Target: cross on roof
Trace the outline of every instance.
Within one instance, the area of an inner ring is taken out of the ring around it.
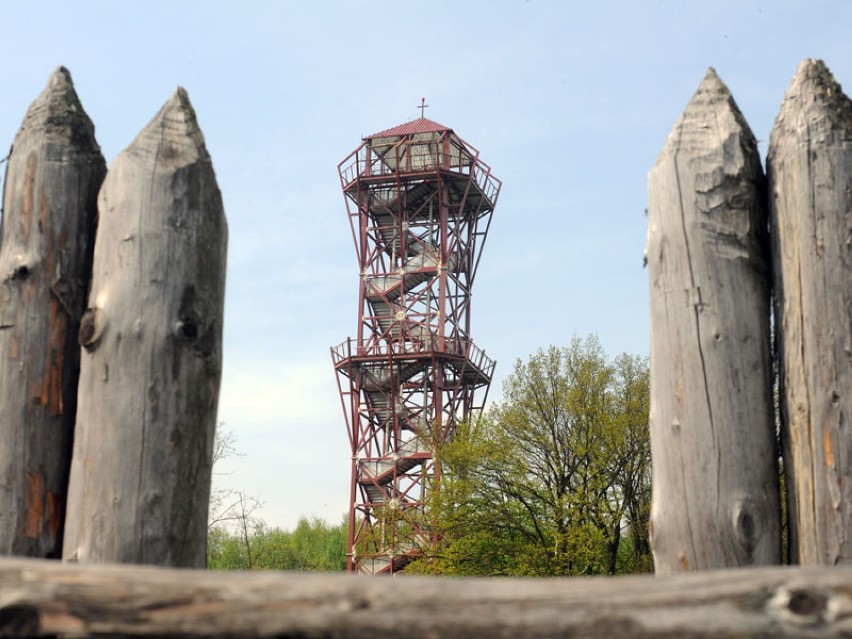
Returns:
[[[420,108],[421,112],[421,118],[425,117],[425,108],[428,108],[430,105],[425,104],[425,97],[421,97],[421,105],[417,108]]]

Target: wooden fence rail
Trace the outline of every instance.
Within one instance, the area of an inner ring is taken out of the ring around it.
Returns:
[[[839,637],[852,634],[852,568],[769,568],[716,571],[661,577],[522,579],[462,579],[401,576],[395,579],[377,579],[342,575],[259,572],[235,573],[115,565],[85,566],[40,560],[0,558],[0,635],[35,638],[45,635],[179,637],[286,637],[347,638],[398,635],[412,639],[442,637],[604,637],[608,638]],[[406,587],[401,589],[397,579],[405,579]]]

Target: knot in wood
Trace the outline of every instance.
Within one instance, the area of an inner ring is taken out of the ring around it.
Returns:
[[[86,310],[81,320],[78,337],[80,345],[88,350],[92,350],[102,335],[105,322],[102,312],[99,309],[91,308]]]
[[[14,269],[10,277],[13,280],[24,280],[30,275],[30,271],[29,267],[25,264],[21,264]]]
[[[797,624],[810,625],[819,625],[825,623],[829,599],[823,591],[805,588],[793,588],[781,587],[776,592],[774,597],[770,600],[769,604],[783,620]]]
[[[190,316],[179,319],[175,326],[175,330],[178,336],[187,341],[191,342],[197,339],[199,332],[199,327],[197,318]]]
[[[741,549],[745,553],[747,562],[751,562],[763,536],[763,521],[765,514],[758,503],[749,498],[741,498],[734,502],[732,510],[732,523],[735,537]]]
[[[17,603],[0,608],[0,636],[8,637],[11,636],[36,636],[40,634],[40,622],[39,613],[36,607],[32,605],[24,603]]]
[[[792,590],[787,605],[788,610],[794,614],[804,616],[817,616],[822,614],[826,608],[827,599],[824,594],[805,590]]]

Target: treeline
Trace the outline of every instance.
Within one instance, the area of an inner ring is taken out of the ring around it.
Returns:
[[[286,531],[279,528],[268,529],[261,522],[250,526],[234,526],[230,530],[222,526],[214,526],[208,532],[208,568],[218,570],[265,570],[334,571],[346,570],[347,525],[345,521],[335,526],[317,518],[301,518],[293,531]]]

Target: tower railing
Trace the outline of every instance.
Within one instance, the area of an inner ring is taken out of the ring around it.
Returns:
[[[416,162],[399,163],[400,158],[395,154],[392,158],[393,164],[389,163],[386,156],[367,151],[372,149],[367,143],[363,144],[343,160],[338,166],[342,186],[344,191],[358,178],[363,178],[389,176],[400,173],[408,174],[433,173],[440,169],[463,176],[473,175],[475,182],[483,194],[493,203],[501,187],[501,181],[492,176],[490,166],[478,158],[478,151],[464,144],[465,151],[471,152],[470,162],[453,161],[454,155],[446,149],[442,141],[433,142],[425,142],[421,141],[411,142],[409,146],[428,147],[428,153],[420,153],[411,157],[416,158]]]
[[[430,348],[424,348],[422,344],[406,341],[389,340],[374,338],[361,340],[354,338],[348,338],[338,345],[331,348],[332,359],[335,367],[340,368],[344,362],[360,357],[373,358],[377,356],[411,355],[456,356],[463,358],[490,379],[497,363],[488,356],[484,350],[476,345],[471,339],[451,338],[444,338],[444,347],[439,349],[436,344],[430,344]]]

